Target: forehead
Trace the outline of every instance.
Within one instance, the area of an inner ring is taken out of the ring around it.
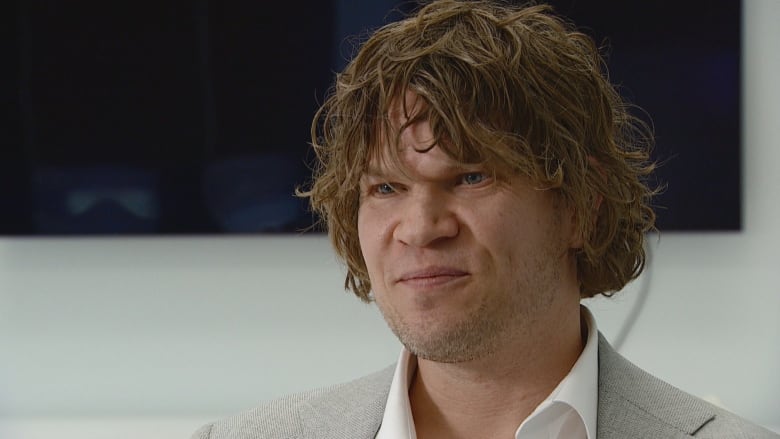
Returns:
[[[405,123],[423,113],[427,110],[428,105],[424,98],[417,93],[407,88],[401,96],[396,96],[390,100],[387,106],[386,117],[390,124],[397,129]]]
[[[388,132],[383,132],[378,141],[374,143],[363,173],[366,176],[380,176],[401,174],[407,177],[429,174],[446,174],[462,171],[474,165],[459,161],[448,150],[446,139],[440,140],[436,139],[427,120],[421,119],[410,123],[402,122],[391,125]]]
[[[475,170],[475,165],[458,162],[448,155],[440,148],[436,147],[423,152],[407,147],[394,157],[386,153],[368,163],[362,175],[364,177],[386,177],[390,175],[402,175],[406,177],[413,177],[420,178],[440,176],[448,176],[453,174],[471,171]]]
[[[492,133],[488,136],[483,135],[490,130],[483,126],[472,127],[458,125],[464,122],[464,118],[449,114],[439,114],[427,101],[423,96],[408,88],[403,93],[388,101],[376,119],[372,131],[372,139],[367,145],[369,149],[362,166],[361,173],[375,174],[399,171],[408,175],[408,157],[416,158],[435,151],[437,166],[446,166],[448,170],[472,170],[477,166],[482,170],[496,174],[512,173],[511,162],[506,160],[506,155],[496,154],[501,148],[501,137]]]
[[[453,164],[458,164],[449,151],[448,147],[438,143],[446,143],[447,139],[437,139],[431,127],[429,120],[430,115],[429,106],[425,99],[413,91],[407,89],[403,94],[390,100],[380,116],[376,120],[377,124],[374,128],[374,138],[370,145],[370,152],[367,165],[369,169],[385,169],[396,166],[403,165],[402,156],[415,152],[423,153],[431,150],[437,146],[443,146],[443,150]]]

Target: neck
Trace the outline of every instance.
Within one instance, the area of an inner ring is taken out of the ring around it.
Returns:
[[[552,324],[534,328],[533,333],[508,341],[500,350],[482,358],[460,363],[439,363],[418,358],[418,367],[410,391],[410,400],[418,438],[425,439],[437,438],[512,437],[520,424],[552,391],[569,372],[581,353],[584,345],[580,322],[579,305],[566,312],[558,314]]]

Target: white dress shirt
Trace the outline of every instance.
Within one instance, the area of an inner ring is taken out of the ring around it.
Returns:
[[[581,316],[588,328],[587,341],[582,353],[570,371],[556,387],[535,409],[525,420],[519,421],[519,426],[515,434],[515,439],[596,439],[598,391],[598,336],[596,324],[592,315],[585,306],[581,306]],[[408,393],[417,367],[417,359],[404,348],[401,352],[389,393],[383,419],[376,439],[417,439]]]

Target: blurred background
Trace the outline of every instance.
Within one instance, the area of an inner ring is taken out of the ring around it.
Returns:
[[[334,78],[370,30],[394,20],[413,8],[413,2],[398,0],[363,2],[324,0],[302,6],[294,2],[229,2],[173,0],[145,6],[128,2],[17,0],[2,3],[0,18],[9,29],[9,44],[0,49],[7,77],[0,83],[10,125],[0,133],[0,207],[0,235],[22,236],[273,233],[293,233],[310,225],[313,219],[302,200],[290,196],[296,186],[307,184],[313,157],[309,147],[311,118]],[[628,100],[642,107],[635,112],[653,125],[657,139],[655,159],[664,164],[657,173],[658,183],[668,188],[657,200],[660,230],[739,230],[741,223],[740,61],[741,4],[737,1],[722,2],[718,7],[698,2],[632,2],[552,0],[556,9],[593,36],[605,54],[611,79]]]
[[[325,39],[301,41],[278,51],[253,32],[264,22],[282,36],[299,35],[272,12],[306,15],[306,8],[281,6],[220,24],[219,17],[237,16],[214,2],[180,3],[190,21],[179,21],[176,7],[156,14],[172,37],[196,39],[189,52],[143,40],[144,33],[106,25],[94,31],[63,5],[20,1],[7,19],[17,48],[50,47],[35,60],[18,51],[18,74],[2,81],[12,111],[0,154],[4,230],[0,248],[0,438],[186,438],[199,425],[287,393],[355,378],[393,363],[400,348],[375,309],[342,292],[343,273],[323,235],[292,233],[312,218],[286,195],[306,174],[308,123],[332,75],[351,51],[338,41],[364,27],[383,23],[391,2],[361,7],[338,1],[295,24],[333,35],[318,57],[294,61],[303,76],[322,67],[320,84],[296,92],[306,107],[293,116],[297,128],[257,125],[287,110],[288,95],[265,96],[294,86],[271,87],[256,80],[262,72],[277,71],[267,62],[249,62],[258,49],[278,59],[296,59],[297,48]],[[741,4],[738,96],[717,85],[694,106],[673,114],[710,140],[725,139],[723,148],[683,150],[685,142],[660,144],[675,130],[659,114],[673,111],[647,108],[655,121],[662,158],[693,156],[694,162],[681,168],[705,173],[676,185],[693,190],[686,203],[708,213],[668,226],[648,240],[653,257],[647,273],[614,299],[588,302],[607,338],[622,342],[621,352],[642,367],[681,388],[723,406],[757,423],[780,431],[780,270],[776,163],[780,162],[780,88],[776,79],[780,66],[780,3],[773,0],[749,0]],[[666,15],[683,14],[698,30],[685,38],[717,44],[708,37],[720,27],[710,2],[697,15],[675,7]],[[91,54],[132,50],[136,60],[153,59],[153,65],[128,66],[129,73],[94,60]],[[739,111],[721,123],[695,120],[693,112],[722,114],[721,102]],[[636,104],[652,108],[655,103],[627,79],[621,81]],[[100,80],[110,75],[139,82],[122,94]],[[147,12],[111,11],[100,5],[94,12],[145,19]],[[725,56],[722,71],[724,88],[733,78],[733,59]],[[73,75],[72,63],[93,65],[91,76]],[[113,161],[124,154],[142,153],[134,166]],[[622,40],[609,36],[612,58],[618,58]],[[192,150],[216,160],[180,159]],[[585,15],[581,24],[597,30],[604,26]],[[682,209],[666,201],[669,222]],[[116,32],[110,42],[93,37],[97,32]],[[99,158],[76,165],[69,160],[81,155]],[[363,20],[341,12],[365,8]],[[78,50],[65,56],[73,33]],[[663,47],[689,46],[664,38]],[[112,112],[120,108],[133,112],[129,119]],[[581,3],[562,4],[576,14]],[[281,146],[255,152],[257,144]],[[84,223],[111,225],[81,230]],[[136,92],[159,82],[153,93]],[[59,84],[42,94],[40,84]],[[685,93],[690,87],[678,86],[672,94]],[[154,131],[133,128],[142,122]],[[151,143],[149,131],[161,135]]]

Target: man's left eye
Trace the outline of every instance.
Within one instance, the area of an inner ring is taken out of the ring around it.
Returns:
[[[479,172],[473,172],[471,173],[467,173],[460,176],[460,183],[466,185],[475,185],[479,184],[483,182],[487,179],[487,175],[483,173]]]

